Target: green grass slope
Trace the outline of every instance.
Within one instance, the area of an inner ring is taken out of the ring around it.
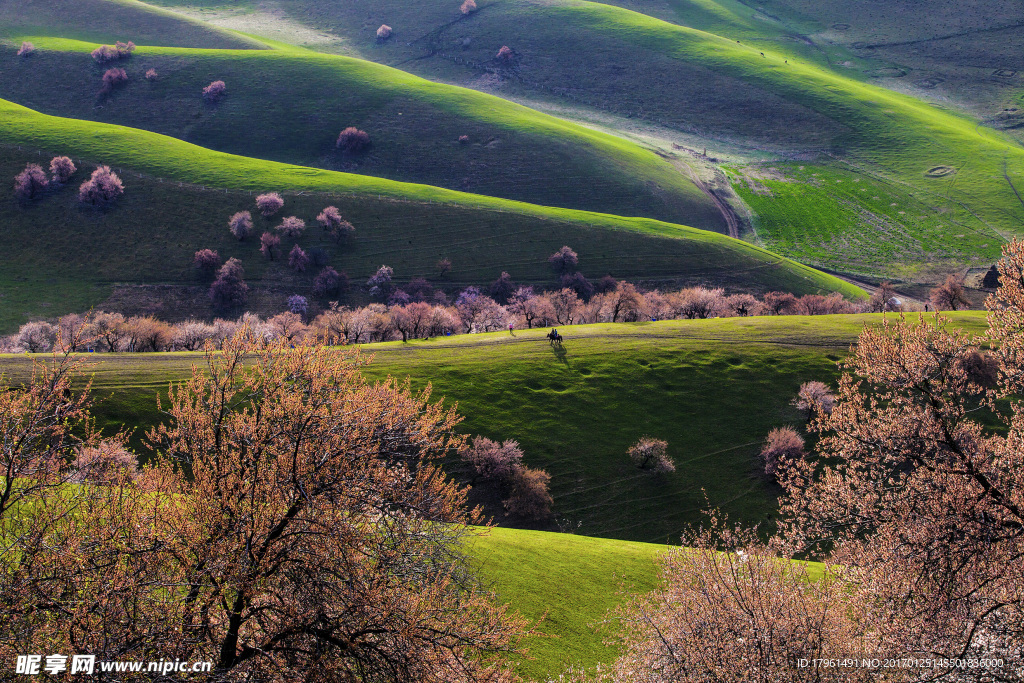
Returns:
[[[0,100],[0,176],[11,178],[28,162],[45,162],[54,154],[71,155],[82,167],[68,187],[26,206],[7,193],[0,199],[0,216],[8,241],[7,257],[0,265],[0,329],[8,330],[32,316],[53,316],[101,302],[113,284],[201,285],[190,272],[191,255],[199,248],[216,248],[223,258],[241,258],[250,283],[309,296],[313,274],[295,275],[280,261],[268,262],[258,252],[258,238],[237,243],[225,227],[228,216],[242,209],[253,209],[253,193],[275,190],[285,193],[287,206],[275,219],[256,218],[256,233],[273,228],[282,216],[296,214],[312,225],[298,241],[304,249],[325,248],[335,269],[347,271],[357,287],[383,263],[394,266],[399,283],[417,276],[434,277],[437,259],[451,257],[455,267],[448,285],[490,282],[505,270],[520,282],[554,285],[546,256],[568,243],[580,252],[582,271],[598,278],[606,273],[630,279],[715,283],[734,289],[780,289],[798,292],[839,291],[850,297],[864,296],[860,290],[837,279],[723,235],[662,222],[543,207],[431,187],[240,157],[208,150],[168,137],[124,127],[46,116]],[[121,171],[127,190],[116,206],[103,212],[79,208],[75,190],[97,162],[111,164]],[[313,218],[327,204],[337,205],[358,229],[354,241],[340,246],[328,243]],[[208,315],[208,304],[191,311],[195,315]]]
[[[190,19],[134,0],[0,0],[0,38],[25,35],[54,36],[113,44],[117,40],[134,42],[140,44],[203,48],[266,49],[266,45],[257,40]]]
[[[814,379],[829,381],[837,375],[835,360],[843,356],[864,325],[880,322],[881,316],[779,317],[560,327],[567,340],[562,351],[549,346],[542,330],[453,337],[428,341],[363,346],[375,356],[367,372],[374,377],[410,377],[418,388],[431,381],[436,395],[458,404],[465,432],[521,442],[527,464],[550,472],[556,519],[552,528],[570,529],[584,535],[674,544],[685,525],[698,521],[707,503],[720,507],[738,522],[765,522],[774,509],[778,490],[758,473],[757,452],[770,428],[801,422],[790,402],[802,382]],[[195,354],[100,354],[92,357],[101,424],[148,427],[161,418],[155,409],[155,394],[189,373]],[[627,447],[645,434],[667,440],[678,470],[658,476],[635,469],[626,456]],[[23,379],[28,360],[25,355],[2,357],[0,371],[15,382]],[[958,313],[955,324],[977,331],[985,325],[983,313]]]
[[[433,78],[489,89],[500,94],[603,112],[747,147],[757,156],[761,149],[803,154],[826,172],[852,172],[885,184],[890,192],[921,202],[924,214],[907,214],[896,221],[907,242],[892,269],[911,278],[934,261],[946,268],[992,262],[1002,240],[1020,232],[1024,203],[1018,195],[1024,182],[1024,150],[1010,138],[964,116],[873,84],[869,74],[835,65],[799,42],[799,31],[736,11],[718,23],[698,17],[696,24],[724,32],[720,35],[668,22],[619,7],[580,0],[525,0],[480,3],[479,12],[461,19],[456,6],[390,1],[291,0],[282,4],[294,16],[365,46],[364,56]],[[858,200],[849,206],[859,236],[864,242],[880,238],[872,202]],[[763,220],[757,235],[768,246],[785,248],[795,228],[778,220]],[[838,234],[825,245],[821,265],[844,269],[846,236]],[[829,230],[830,216],[807,216],[796,229]],[[382,22],[395,28],[395,38],[378,47],[372,32]],[[499,64],[494,55],[502,44],[516,50],[513,65]],[[886,276],[888,262],[858,271]],[[946,175],[928,171],[948,166]],[[706,17],[717,5],[707,2]]]
[[[0,97],[55,115],[115,123],[154,131],[229,153],[440,186],[546,205],[591,210],[626,216],[644,216],[724,232],[726,223],[715,203],[669,162],[635,144],[471,90],[433,83],[388,67],[350,58],[292,51],[206,50],[140,47],[124,65],[130,82],[107,97],[98,94],[104,69],[88,56],[93,44],[62,40],[34,39],[38,52],[28,59],[16,58],[13,45],[0,55]],[[373,144],[365,154],[345,155],[334,148],[338,132],[349,125],[369,132]],[[202,101],[201,89],[216,78],[228,83],[228,95],[214,107]],[[142,75],[151,67],[161,75],[155,82],[147,82]]]

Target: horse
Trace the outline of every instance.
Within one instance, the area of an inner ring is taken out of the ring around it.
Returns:
[[[558,333],[554,330],[553,330],[547,334],[547,338],[548,338],[551,345],[557,344],[561,345],[563,341],[562,335]]]

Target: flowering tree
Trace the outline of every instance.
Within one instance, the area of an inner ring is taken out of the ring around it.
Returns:
[[[275,260],[280,252],[280,248],[281,238],[269,232],[264,232],[261,236],[260,240],[261,244],[260,251],[268,260]]]
[[[107,166],[100,166],[91,174],[90,178],[79,187],[79,202],[95,208],[111,205],[114,201],[124,193],[124,185],[118,176]]]
[[[289,312],[300,315],[305,316],[308,311],[309,306],[307,298],[298,294],[288,297],[287,304]]]
[[[310,263],[310,259],[304,250],[297,244],[295,244],[289,254],[288,263],[290,268],[297,272],[305,272]]]
[[[394,289],[394,285],[392,281],[393,275],[393,270],[390,266],[381,265],[374,275],[367,280],[367,284],[372,294],[382,296],[386,298],[391,294]]]
[[[228,220],[229,229],[234,236],[240,241],[244,240],[251,234],[253,227],[252,217],[250,211],[240,211],[232,215]]]
[[[464,15],[469,15],[477,10],[477,5],[475,0],[465,0],[460,7],[460,12]]]
[[[274,214],[282,208],[285,203],[279,194],[275,192],[270,192],[256,196],[255,204],[263,216],[268,217]]]
[[[244,280],[244,270],[240,261],[235,258],[231,258],[218,270],[218,276],[211,286],[209,294],[214,308],[224,310],[235,308],[244,305],[247,299],[248,287]]]
[[[37,164],[30,163],[26,165],[25,169],[16,176],[14,180],[14,193],[16,198],[25,202],[37,199],[43,195],[48,188],[49,182],[41,166]]]
[[[514,53],[510,47],[506,46],[502,46],[499,50],[496,55],[496,59],[500,62],[507,64],[510,64],[514,59]]]
[[[119,59],[120,55],[116,49],[107,45],[101,45],[93,50],[91,53],[92,58],[98,63],[102,64]]]
[[[549,492],[550,475],[544,470],[519,467],[514,470],[509,480],[510,496],[502,502],[509,514],[527,519],[538,521],[550,516],[554,501]]]
[[[761,449],[760,456],[763,462],[765,473],[775,478],[787,467],[801,459],[805,456],[805,440],[791,427],[774,428],[769,432]]]
[[[370,147],[370,137],[366,132],[355,127],[350,126],[341,131],[336,143],[336,147],[346,153],[354,154],[361,153]]]
[[[111,92],[117,87],[122,85],[128,81],[128,77],[126,72],[123,68],[115,67],[106,70],[102,77],[103,85],[100,92],[106,94]]]
[[[333,206],[328,206],[318,214],[316,218],[323,228],[336,242],[340,242],[347,238],[355,234],[355,227],[348,221],[344,219],[337,208]]]
[[[675,471],[675,466],[667,451],[667,441],[644,436],[628,449],[627,453],[633,463],[640,469],[650,469],[656,472],[670,472]]]
[[[578,254],[568,246],[564,246],[547,258],[555,272],[560,275],[572,272],[578,265],[579,261]]]
[[[224,81],[220,80],[215,80],[207,86],[203,88],[202,93],[204,100],[211,103],[219,101],[226,93],[226,85]]]
[[[376,31],[376,36],[379,41],[384,41],[391,37],[393,32],[391,27],[383,23]]]
[[[73,162],[69,157],[63,156],[57,156],[52,158],[49,165],[49,169],[51,173],[51,182],[60,185],[67,183],[76,171],[77,169]]]
[[[32,43],[27,41],[23,41],[18,51],[17,52],[17,56],[22,57],[27,57],[31,55],[35,52],[36,48]]]
[[[523,452],[516,440],[507,440],[502,443],[494,441],[482,436],[477,436],[472,440],[472,444],[463,451],[461,456],[463,460],[472,466],[476,475],[486,480],[505,480],[512,476],[515,470],[522,467]]]
[[[811,381],[802,383],[798,390],[798,394],[793,403],[809,420],[820,415],[827,415],[832,411],[835,401],[835,397],[827,385],[819,381]]]
[[[306,226],[305,221],[295,216],[290,216],[283,219],[281,223],[276,228],[280,233],[289,238],[296,239],[304,232]]]
[[[963,284],[963,279],[955,275],[949,275],[943,283],[932,289],[929,294],[929,297],[936,310],[957,310],[960,308],[966,308],[970,303],[966,296]]]
[[[208,249],[203,249],[195,252],[193,263],[194,267],[201,277],[206,278],[212,278],[219,268],[221,264],[221,260],[217,251]]]
[[[342,290],[342,276],[332,267],[326,265],[317,275],[314,280],[313,287],[313,292],[315,296],[321,297],[338,295]]]
[[[158,80],[158,71],[154,68],[148,68],[145,73],[144,76],[146,80],[152,82]]]

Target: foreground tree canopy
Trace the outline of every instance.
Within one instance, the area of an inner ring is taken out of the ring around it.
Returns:
[[[171,389],[166,423],[148,434],[153,449],[141,471],[124,454],[124,434],[103,439],[90,428],[87,394],[70,388],[80,367],[66,355],[37,365],[32,384],[0,393],[0,540],[0,659],[10,662],[25,652],[95,654],[100,661],[171,659],[214,662],[214,680],[308,681],[504,681],[512,678],[496,655],[514,651],[523,626],[477,587],[458,549],[476,515],[464,507],[466,491],[445,478],[435,460],[463,446],[456,413],[392,380],[371,385],[360,375],[361,357],[306,343],[294,349],[256,344],[252,335],[240,335],[207,356],[190,380]]]
[[[784,490],[777,533],[767,544],[752,531],[732,528],[714,515],[708,528],[683,540],[695,548],[672,553],[663,565],[662,588],[632,601],[618,615],[624,627],[625,655],[597,678],[624,682],[715,681],[1018,681],[1024,678],[1024,410],[1019,398],[1024,388],[1024,244],[1012,243],[1000,263],[1001,287],[989,300],[989,330],[980,339],[949,329],[941,316],[908,320],[901,316],[864,331],[845,367],[833,405],[812,406],[811,432],[819,438],[813,455],[781,462],[777,475]],[[806,564],[785,559],[802,556],[826,561],[820,575]],[[835,660],[860,661],[878,659],[879,667],[836,667]]]

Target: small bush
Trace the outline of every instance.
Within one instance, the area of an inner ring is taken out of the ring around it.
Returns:
[[[675,466],[671,458],[667,453],[667,441],[646,437],[642,437],[628,449],[627,453],[636,466],[641,469],[650,469],[656,472],[671,472],[675,470]]]
[[[229,219],[229,229],[233,236],[240,241],[244,240],[251,234],[253,227],[252,217],[250,211],[241,211],[232,215]]]
[[[789,427],[773,429],[769,432],[761,451],[760,456],[763,462],[766,474],[776,478],[787,465],[801,459],[804,455],[804,439],[793,429]]]
[[[26,165],[25,169],[16,176],[14,180],[14,193],[17,199],[21,201],[29,201],[39,198],[47,189],[49,185],[49,181],[41,166],[36,164],[31,163]]]
[[[212,82],[202,90],[203,97],[208,102],[215,102],[221,99],[226,92],[226,86],[225,81],[217,80]]]
[[[221,265],[221,260],[217,251],[209,249],[203,249],[195,252],[193,262],[193,266],[202,278],[212,278],[214,274]]]
[[[258,209],[264,217],[268,217],[274,214],[282,208],[285,203],[279,194],[275,192],[262,194],[257,196],[255,201]]]
[[[355,154],[365,151],[370,145],[370,137],[366,132],[351,126],[341,131],[336,143],[336,147],[346,153]]]
[[[107,45],[101,45],[93,50],[91,53],[92,58],[99,64],[104,64],[119,59],[120,55],[116,49]]]
[[[461,456],[464,461],[472,466],[478,476],[486,480],[507,480],[522,466],[523,451],[515,440],[507,440],[500,444],[485,437],[477,436],[473,440],[471,445],[463,451]]]
[[[115,88],[124,84],[129,80],[126,71],[122,68],[116,67],[106,70],[102,77],[103,85],[100,92],[106,94],[112,92]]]
[[[115,45],[115,50],[119,59],[127,59],[136,48],[135,44],[131,41],[126,42],[117,41]]]
[[[549,516],[554,502],[548,488],[550,481],[550,476],[546,471],[524,467],[518,467],[510,479],[511,491],[510,497],[503,501],[504,506],[510,514],[527,519],[540,520]]]
[[[92,173],[91,177],[80,186],[79,193],[79,202],[96,208],[110,205],[124,193],[124,186],[119,177],[108,166],[101,166]]]
[[[279,254],[281,239],[280,237],[269,232],[264,232],[261,236],[261,245],[260,250],[263,255],[270,260],[275,260]]]
[[[27,57],[33,54],[36,49],[34,45],[31,42],[23,41],[17,53],[17,56],[22,57]]]
[[[461,4],[460,10],[463,15],[469,15],[477,10],[477,5],[475,0],[466,0]]]
[[[77,169],[73,162],[69,157],[63,156],[58,156],[51,159],[49,166],[51,174],[51,182],[61,185],[65,184],[73,175]]]
[[[384,41],[391,37],[393,31],[391,27],[383,23],[376,31],[376,36],[379,41]]]
[[[297,272],[305,272],[310,263],[310,259],[306,252],[297,244],[295,244],[289,254],[288,264],[291,269]]]
[[[158,79],[158,71],[154,68],[149,68],[145,73],[144,77],[148,81],[154,81]]]
[[[511,48],[507,46],[502,46],[499,50],[496,55],[496,59],[501,62],[508,64],[512,62],[514,58],[514,54]]]
[[[283,235],[292,239],[296,239],[301,236],[306,226],[305,221],[295,216],[290,216],[283,219],[281,223],[275,229]]]
[[[458,139],[459,143],[464,145],[469,143],[470,139],[468,135],[460,135]]]

